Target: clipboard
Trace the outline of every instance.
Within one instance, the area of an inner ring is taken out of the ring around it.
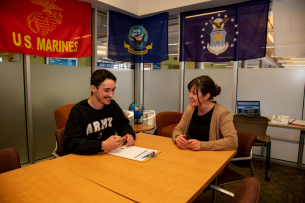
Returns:
[[[149,149],[133,146],[126,146],[126,145],[110,152],[108,152],[108,154],[125,158],[137,161],[144,163],[151,159],[156,157],[157,155],[161,153],[161,151]]]

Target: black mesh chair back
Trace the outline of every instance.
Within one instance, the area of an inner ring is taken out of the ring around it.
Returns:
[[[233,120],[234,124],[236,130],[253,133],[259,135],[266,135],[266,133],[268,125],[268,118],[260,116],[255,116],[239,115],[237,114],[233,116]]]

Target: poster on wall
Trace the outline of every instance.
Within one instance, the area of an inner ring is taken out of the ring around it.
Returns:
[[[46,59],[46,63],[52,65],[59,65],[74,66],[78,66],[78,58],[51,58],[47,57]]]
[[[91,4],[75,0],[16,0],[12,1],[8,0],[0,0],[0,37],[1,41],[0,46],[0,50],[17,53],[21,53],[38,56],[47,57],[55,57],[72,58],[87,57],[92,55],[91,48],[91,34],[90,30],[91,10]]]

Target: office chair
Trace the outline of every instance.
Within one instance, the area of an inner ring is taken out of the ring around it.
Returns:
[[[0,174],[6,172],[16,169],[21,168],[20,159],[19,154],[17,150],[13,148],[8,148],[0,150]]]
[[[69,105],[65,105],[59,108],[54,111],[55,121],[56,121],[57,129],[55,133],[56,139],[56,145],[55,149],[52,153],[55,158],[56,156],[56,158],[64,155],[64,148],[63,135],[67,120],[68,120],[69,115],[72,108],[75,104],[67,104]]]
[[[60,129],[65,127],[66,125],[67,119],[68,121],[69,114],[72,108],[75,104],[67,104],[69,105],[65,105],[61,107],[60,107],[54,111],[55,121],[56,121],[57,129]]]
[[[156,118],[157,134],[161,136],[168,137],[172,137],[173,130],[177,125],[180,121],[183,114],[178,112],[161,112],[157,114]]]
[[[64,142],[63,137],[65,128],[61,128],[63,129],[57,129],[55,133],[56,139],[56,147],[54,151],[52,152],[53,156],[55,156],[57,158],[64,155]]]
[[[267,147],[266,160],[265,181],[270,181],[270,179],[267,175],[268,171],[268,168],[270,168],[270,163],[271,145],[270,136],[266,135],[266,133],[268,125],[268,118],[260,116],[256,116],[238,115],[237,114],[233,116],[233,120],[236,131],[237,130],[253,133],[257,135],[257,138],[253,146],[265,146]]]
[[[232,165],[238,162],[243,163],[243,167],[244,166],[248,165],[250,167],[252,176],[254,177],[254,173],[252,163],[252,147],[257,137],[255,134],[241,131],[237,131],[238,142],[238,146],[237,153],[235,156],[231,161]],[[214,184],[218,186],[221,186],[241,181],[243,181],[246,177],[238,173],[226,166],[223,171],[221,175],[217,177]],[[214,189],[212,199],[214,201],[216,193]]]
[[[248,177],[250,178],[245,179],[239,186],[236,191],[235,194],[220,187],[218,187],[214,185],[210,185],[210,187],[214,190],[216,190],[222,193],[230,196],[233,197],[233,203],[258,203],[259,199],[260,191],[260,181],[257,179],[253,177]]]

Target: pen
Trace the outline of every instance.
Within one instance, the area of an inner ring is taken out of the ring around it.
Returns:
[[[115,134],[114,138],[117,139],[117,136]],[[123,139],[124,142],[127,142],[125,141],[127,140]]]
[[[292,124],[296,119],[293,119],[295,120],[293,120],[288,124]]]

